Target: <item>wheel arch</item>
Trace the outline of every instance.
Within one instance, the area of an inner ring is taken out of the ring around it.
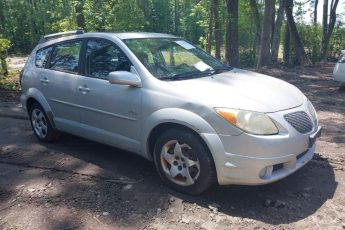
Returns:
[[[41,92],[34,88],[32,88],[27,91],[25,103],[25,107],[30,117],[30,113],[31,107],[34,103],[38,103],[44,110],[47,115],[49,120],[52,125],[53,129],[54,128],[56,127],[53,118],[53,113],[47,101]]]
[[[148,159],[152,160],[153,149],[154,147],[155,141],[160,134],[166,130],[171,128],[175,128],[182,129],[190,131],[203,141],[203,142],[210,152],[211,154],[211,149],[209,148],[209,144],[205,138],[200,134],[205,133],[215,133],[215,131],[211,125],[200,116],[187,110],[181,109],[168,108],[168,109],[159,110],[149,116],[146,120],[144,126],[144,130],[143,151]]]

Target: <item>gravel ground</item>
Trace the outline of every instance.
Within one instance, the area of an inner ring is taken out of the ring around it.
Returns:
[[[332,64],[322,64],[311,67],[291,69],[265,69],[260,71],[285,80],[297,86],[312,100],[318,112],[320,123],[323,127],[323,135],[317,141],[317,152],[313,160],[298,172],[276,183],[262,186],[216,186],[201,196],[191,197],[174,192],[161,183],[152,163],[127,152],[66,134],[58,143],[44,144],[38,142],[33,135],[28,121],[19,109],[18,94],[0,89],[0,229],[177,229],[341,229],[345,228],[345,89],[331,79]]]

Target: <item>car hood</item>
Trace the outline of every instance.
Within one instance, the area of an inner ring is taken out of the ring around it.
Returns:
[[[180,95],[194,101],[198,101],[211,107],[222,107],[246,110],[269,113],[288,109],[300,106],[303,103],[304,97],[300,90],[294,86],[286,82],[266,75],[238,69],[234,69],[231,71],[207,77],[202,78],[169,82]]]

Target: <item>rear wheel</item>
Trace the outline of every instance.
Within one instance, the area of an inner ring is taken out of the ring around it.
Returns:
[[[213,160],[209,151],[201,139],[201,138],[190,131],[179,129],[172,129],[163,133],[156,141],[154,153],[154,160],[158,172],[163,181],[171,187],[181,192],[189,194],[200,194],[209,188],[215,182],[216,174]]]
[[[31,106],[30,111],[30,120],[33,131],[36,137],[41,141],[45,142],[49,142],[57,140],[59,136],[59,132],[56,130],[54,130],[44,110],[39,103],[35,103]]]

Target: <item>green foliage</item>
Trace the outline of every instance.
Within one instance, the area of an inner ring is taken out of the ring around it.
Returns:
[[[21,89],[19,82],[19,70],[10,70],[8,74],[6,76],[0,77],[0,88],[5,89],[16,91],[20,91]]]
[[[11,41],[7,40],[9,39],[0,38],[0,53],[6,52],[11,46]]]
[[[345,32],[344,25],[339,25],[334,29],[333,34],[330,43],[330,56],[338,58],[339,56],[339,51],[345,49]]]
[[[0,0],[0,35],[7,38],[14,43],[5,49],[11,53],[20,54],[28,54],[43,35],[58,32],[77,29],[77,16],[82,15],[85,20],[85,30],[90,31],[147,31],[167,33],[174,33],[191,41],[202,48],[206,47],[210,18],[211,0],[42,0],[38,1],[18,0]],[[239,1],[239,16],[238,21],[240,60],[241,66],[255,66],[256,62],[255,49],[255,26],[252,15],[249,0]],[[305,22],[306,14],[312,13],[312,6],[307,10],[303,1],[295,1],[295,20],[307,53],[313,62],[319,61],[321,54],[321,39],[322,29],[320,25],[312,25]],[[345,29],[343,24],[337,22],[330,44],[330,56],[336,56],[339,50],[345,48]],[[218,12],[220,21],[220,32],[222,44],[221,55],[223,60],[225,55],[225,44],[231,42],[231,38],[226,39],[226,12],[225,1],[219,0]],[[259,13],[262,20],[263,14],[263,1],[258,1]],[[284,29],[281,29],[281,43],[284,38]],[[174,25],[177,19],[178,26]],[[215,45],[212,41],[212,50]],[[0,40],[0,53],[2,44]],[[178,12],[174,12],[177,7]]]
[[[193,1],[185,1],[184,7],[181,9],[180,32],[181,35],[188,40],[196,44],[201,44],[204,48],[206,45],[206,35],[208,31],[208,16],[209,12],[205,5],[200,2],[195,5]]]
[[[1,70],[0,73],[6,75],[8,74],[8,68],[7,64],[6,59],[7,50],[11,47],[11,43],[8,39],[0,38],[0,70]]]

